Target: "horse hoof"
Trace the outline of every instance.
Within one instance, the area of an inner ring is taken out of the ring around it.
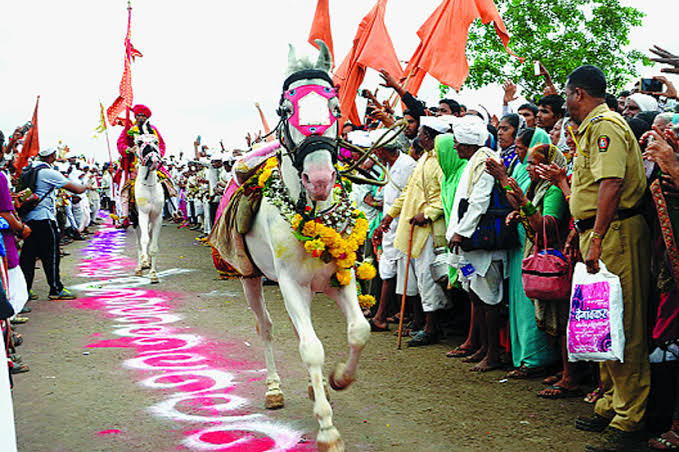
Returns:
[[[308,395],[309,399],[313,402],[315,402],[315,395],[313,390],[313,386],[309,383],[308,390]],[[324,387],[325,395],[327,400],[330,401],[330,397],[328,387],[326,383],[324,381]]]
[[[158,277],[156,276],[151,276],[150,279],[150,283],[152,284],[156,284],[160,282]]]
[[[150,269],[151,267],[150,263],[146,263],[146,262],[142,264],[142,270],[146,269]]]
[[[267,392],[265,399],[265,408],[271,410],[280,409],[284,407],[284,397],[283,393],[279,390],[275,391]]]
[[[136,269],[135,272],[135,276],[142,276],[143,272],[143,270],[141,269]]]
[[[347,378],[345,375],[346,365],[343,363],[338,363],[338,364],[330,375],[329,378],[329,383],[332,388],[337,391],[343,390],[349,387],[354,380],[353,378]]]
[[[324,431],[320,431],[317,437],[317,444],[319,452],[344,452],[345,450],[344,443],[335,427],[331,427],[331,428]]]

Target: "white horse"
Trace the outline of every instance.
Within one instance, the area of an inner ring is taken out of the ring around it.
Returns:
[[[141,277],[143,269],[150,268],[148,275],[151,283],[158,283],[159,279],[156,270],[156,260],[159,248],[158,244],[162,223],[162,215],[164,203],[164,191],[157,175],[157,170],[161,161],[158,139],[154,134],[143,134],[136,138],[136,144],[138,160],[137,173],[135,184],[135,201],[138,214],[138,223],[135,229],[138,248],[138,264],[134,274]]]
[[[359,357],[370,335],[370,327],[358,304],[355,276],[352,269],[352,283],[338,288],[331,287],[331,278],[338,269],[333,259],[329,264],[307,253],[299,240],[294,236],[290,225],[269,198],[264,197],[251,229],[244,237],[254,264],[268,278],[278,282],[288,313],[299,339],[299,352],[310,376],[309,396],[314,402],[313,413],[320,426],[317,442],[320,451],[344,451],[344,444],[332,421],[332,409],[328,401],[322,370],[324,363],[324,349],[313,328],[310,312],[312,297],[315,293],[324,293],[335,301],[347,319],[349,357],[345,364],[340,362],[329,377],[330,386],[336,390],[345,389],[354,381]],[[335,208],[332,192],[337,179],[332,146],[327,143],[305,148],[305,152],[299,152],[304,146],[293,146],[295,137],[285,130],[286,144],[291,150],[279,155],[281,180],[294,204],[303,196],[309,206],[314,206],[318,213]],[[283,408],[284,398],[275,364],[272,343],[272,322],[262,294],[262,277],[241,280],[248,303],[257,317],[258,331],[264,342],[267,370],[265,407],[270,409]],[[313,71],[309,77],[284,85],[287,94],[304,85],[316,85],[332,88],[329,77],[314,78]],[[323,44],[319,60],[311,70],[327,71],[330,66],[326,48]],[[335,115],[339,113],[335,97],[325,107]],[[325,135],[337,137],[336,122]],[[298,70],[308,69],[290,64]],[[291,64],[294,57],[291,50]],[[288,119],[293,111],[288,111]]]

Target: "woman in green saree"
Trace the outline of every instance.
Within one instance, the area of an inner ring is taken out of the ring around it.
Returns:
[[[523,287],[522,276],[522,264],[525,250],[528,245],[532,251],[532,242],[526,239],[526,231],[523,224],[519,224],[518,229],[521,246],[508,252],[508,286],[510,334],[512,353],[512,359],[515,369],[508,373],[508,378],[525,378],[544,375],[546,366],[558,360],[558,350],[549,339],[547,335],[537,327],[535,313],[535,308],[531,300],[526,297]],[[524,194],[528,191],[532,183],[527,167],[527,161],[528,149],[541,144],[550,144],[549,135],[541,128],[522,130],[517,136],[516,145],[517,158],[509,166],[510,175]],[[501,166],[489,160],[487,170],[505,187],[509,184],[510,178]]]

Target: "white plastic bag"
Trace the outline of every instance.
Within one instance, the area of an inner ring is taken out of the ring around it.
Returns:
[[[577,263],[574,270],[567,335],[568,353],[569,361],[600,361],[617,360],[623,363],[625,342],[623,318],[623,305],[622,288],[618,276],[611,273],[606,267],[604,263],[599,260],[600,271],[595,274],[588,273],[584,263]]]

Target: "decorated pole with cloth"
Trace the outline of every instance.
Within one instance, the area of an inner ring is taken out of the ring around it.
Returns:
[[[357,126],[361,123],[355,103],[355,99],[368,67],[378,70],[384,69],[397,78],[401,77],[403,72],[384,22],[387,0],[378,0],[376,4],[360,23],[351,49],[335,73],[333,81],[340,86],[340,107],[342,114],[342,125],[347,119]]]
[[[128,15],[127,32],[124,40],[125,54],[123,75],[119,87],[119,95],[113,103],[107,110],[107,115],[108,123],[113,126],[118,125],[130,124],[129,111],[133,104],[133,95],[131,71],[131,63],[138,57],[142,57],[142,53],[135,49],[131,42],[131,18],[132,8],[130,0],[128,0]],[[125,111],[126,115],[124,120],[117,115]]]
[[[441,83],[459,90],[468,76],[469,68],[465,52],[469,26],[475,19],[480,18],[485,25],[493,21],[496,32],[505,48],[511,55],[516,56],[508,47],[510,37],[508,32],[493,0],[444,0],[419,29],[416,33],[420,39],[420,43],[415,52],[409,61],[405,71],[409,78],[404,88],[414,95],[416,95],[427,72]]]
[[[107,147],[109,158],[109,162],[112,167],[113,164],[112,153],[111,151],[110,140],[108,132],[108,122],[107,117],[103,103],[100,100],[100,125],[94,130],[98,133],[102,133],[105,135]]]
[[[27,164],[29,158],[37,155],[40,149],[38,127],[38,109],[40,96],[38,94],[31,122],[33,124],[26,134],[21,152],[15,160],[14,165],[16,171],[14,175],[14,179],[18,179],[21,174],[23,169]]]
[[[316,42],[317,39],[323,40],[327,46],[330,52],[332,59],[332,66],[334,69],[334,55],[333,44],[329,11],[329,0],[318,0],[314,17],[308,39],[308,42],[313,46],[320,50],[320,46]]]

